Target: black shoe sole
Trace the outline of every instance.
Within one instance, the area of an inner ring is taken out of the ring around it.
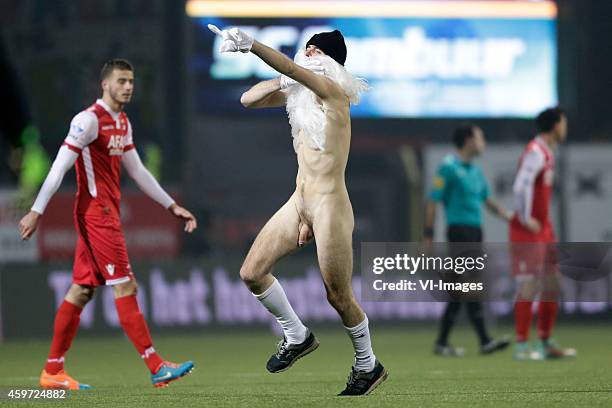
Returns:
[[[319,341],[318,341],[315,336],[313,343],[306,349],[301,353],[287,366],[281,369],[274,371],[267,370],[271,373],[280,373],[285,371],[292,367],[295,363],[296,361],[305,356],[311,353],[317,349],[319,345]]]
[[[389,375],[388,371],[387,370],[383,368],[383,370],[380,375],[370,386],[363,394],[341,394],[343,393],[338,394],[338,396],[345,397],[358,397],[368,395],[372,392],[385,381],[386,381]]]
[[[387,370],[383,368],[383,371],[381,375],[371,386],[363,395],[368,395],[373,391],[381,384],[385,381],[387,380],[388,376],[389,375]]]

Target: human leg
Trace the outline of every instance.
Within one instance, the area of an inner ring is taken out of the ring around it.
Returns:
[[[381,363],[377,360],[372,349],[368,318],[355,298],[351,285],[353,263],[352,242],[353,220],[352,213],[347,207],[342,211],[328,211],[321,213],[315,220],[313,228],[317,246],[317,255],[321,272],[325,287],[328,301],[340,315],[346,331],[353,345],[355,357],[355,363],[351,370],[345,389],[340,392],[340,396],[367,395],[387,379],[388,373]]]
[[[54,389],[87,389],[91,388],[89,385],[81,384],[65,373],[64,368],[64,363],[65,355],[70,348],[73,340],[77,333],[80,321],[80,315],[82,310],[91,299],[94,293],[94,288],[90,286],[85,286],[73,283],[69,289],[62,303],[58,309],[55,316],[53,336],[46,364],[41,374],[39,382],[43,388]]]

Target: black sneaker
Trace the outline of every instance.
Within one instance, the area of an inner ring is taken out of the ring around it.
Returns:
[[[510,345],[510,340],[506,337],[502,337],[504,338],[490,340],[488,343],[484,344],[480,347],[480,354],[490,354],[495,352],[500,351],[506,348]]]
[[[388,373],[381,363],[377,359],[374,369],[369,372],[356,371],[353,366],[349,375],[347,384],[345,389],[338,394],[340,396],[350,396],[367,395],[388,378]]]
[[[312,332],[309,331],[306,340],[299,344],[288,344],[285,337],[279,342],[277,352],[271,356],[267,363],[266,367],[269,372],[274,373],[282,372],[288,369],[300,358],[314,351],[320,344]]]

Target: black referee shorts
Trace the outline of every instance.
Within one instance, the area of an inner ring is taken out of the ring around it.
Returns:
[[[482,242],[483,238],[482,230],[480,226],[460,225],[449,225],[447,231],[447,240],[450,242]]]

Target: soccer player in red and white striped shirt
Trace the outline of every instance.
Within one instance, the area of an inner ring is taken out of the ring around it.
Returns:
[[[560,108],[550,108],[540,113],[536,120],[538,136],[529,142],[519,160],[519,167],[513,187],[516,208],[516,212],[510,224],[510,241],[512,245],[512,272],[517,284],[517,297],[515,305],[515,318],[516,340],[514,358],[518,360],[541,359],[567,357],[575,354],[575,349],[561,349],[551,338],[552,329],[557,315],[559,287],[559,272],[555,262],[555,237],[550,217],[550,206],[552,195],[555,164],[553,149],[567,138],[567,118]],[[538,306],[538,330],[539,342],[535,352],[529,348],[528,341],[532,318],[532,303],[538,295],[540,299]]]
[[[77,239],[73,271],[73,282],[56,314],[53,338],[48,359],[40,378],[40,385],[45,388],[86,389],[91,387],[74,380],[64,370],[64,358],[77,332],[82,309],[93,296],[96,286],[105,285],[113,286],[117,311],[121,325],[149,369],[154,387],[162,387],[190,372],[194,366],[191,361],[178,365],[163,360],[156,352],[145,320],[137,303],[137,284],[129,262],[120,220],[120,177],[122,164],[141,190],[169,211],[172,215],[185,222],[185,231],[190,233],[198,226],[195,217],[187,210],[177,205],[143,165],[134,145],[131,123],[122,108],[130,102],[134,88],[134,75],[132,65],[126,60],[114,59],[105,64],[101,73],[102,98],[73,118],[68,134],[58,154],[31,210],[20,222],[19,226],[22,239],[29,239],[36,230],[40,219],[52,195],[57,191],[66,172],[76,163],[78,189],[75,202],[74,216]]]

